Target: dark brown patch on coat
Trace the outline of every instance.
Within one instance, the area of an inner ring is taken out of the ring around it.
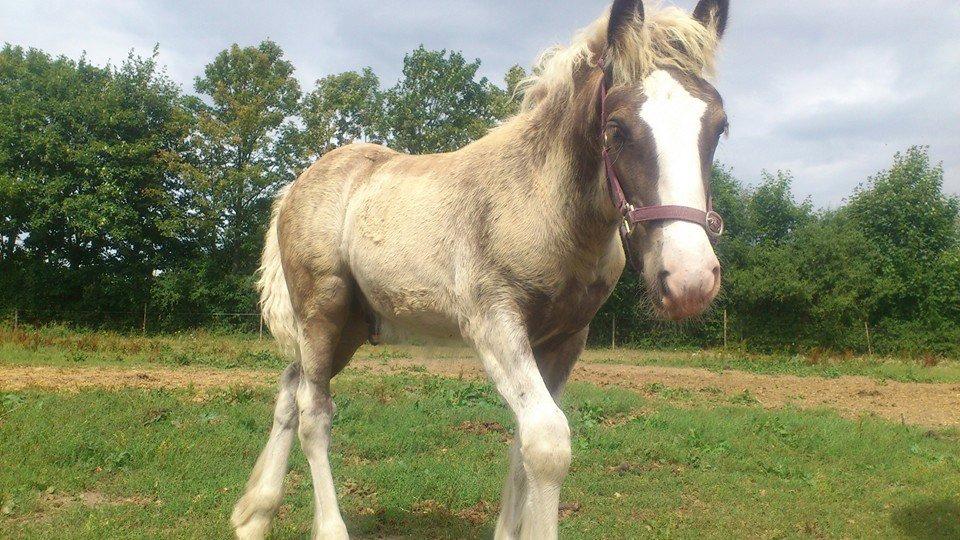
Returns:
[[[641,88],[637,86],[615,88],[608,96],[607,101],[608,116],[604,129],[604,140],[611,158],[613,168],[629,203],[637,207],[661,204],[657,187],[659,177],[659,170],[656,146],[651,127],[640,119],[639,113],[646,100]]]

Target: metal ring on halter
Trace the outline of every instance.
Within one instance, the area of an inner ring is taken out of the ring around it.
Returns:
[[[630,222],[627,216],[628,216],[629,212],[635,210],[635,207],[629,203],[625,203],[624,206],[625,211],[623,219],[623,225],[624,229],[628,235],[632,233],[632,227]]]
[[[725,229],[725,225],[722,217],[715,211],[711,210],[707,214],[705,223],[707,231],[712,237],[717,238],[721,237]]]

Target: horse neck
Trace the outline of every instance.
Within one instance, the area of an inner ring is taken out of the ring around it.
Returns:
[[[586,255],[599,255],[608,247],[610,237],[619,223],[604,182],[601,153],[599,98],[600,71],[592,68],[584,68],[576,73],[572,94],[548,97],[534,109],[524,114],[529,131],[537,135],[530,138],[537,141],[532,147],[543,156],[539,174],[534,175],[542,181],[541,192],[546,194],[543,202],[556,227],[574,241],[572,246]]]

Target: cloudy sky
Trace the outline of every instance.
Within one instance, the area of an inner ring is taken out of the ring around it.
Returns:
[[[915,144],[929,145],[934,159],[945,163],[947,191],[960,194],[960,2],[953,0],[810,0],[803,2],[760,0],[732,0],[732,20],[725,43],[717,85],[727,102],[732,126],[731,137],[723,143],[719,156],[744,181],[755,181],[763,170],[790,170],[796,175],[796,194],[827,206],[839,204],[857,184],[888,165],[894,153]],[[0,40],[77,58],[83,51],[94,62],[121,61],[130,49],[146,56],[158,42],[161,62],[188,92],[204,65],[229,44],[251,45],[267,37],[279,43],[295,65],[305,89],[323,75],[370,65],[389,84],[397,78],[404,53],[418,46],[461,50],[469,58],[481,58],[484,75],[499,82],[510,64],[529,65],[543,47],[568,41],[574,30],[592,21],[607,4],[602,0],[448,0],[178,1],[90,0],[69,2],[0,0]],[[675,0],[678,6],[692,8],[696,0]]]

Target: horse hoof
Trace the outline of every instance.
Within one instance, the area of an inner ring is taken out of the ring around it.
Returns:
[[[328,523],[315,528],[313,536],[313,540],[349,540],[349,536],[345,525],[342,521],[338,523]]]
[[[253,517],[242,524],[234,528],[235,533],[237,540],[261,540],[265,538],[271,524],[271,520],[260,517]]]

